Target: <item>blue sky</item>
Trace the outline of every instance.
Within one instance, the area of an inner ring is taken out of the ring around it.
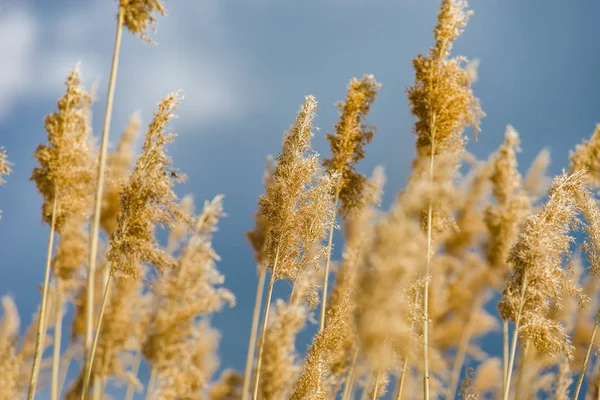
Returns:
[[[111,137],[115,141],[131,113],[139,110],[146,125],[156,104],[165,94],[181,88],[185,97],[170,128],[179,135],[169,150],[176,167],[189,176],[188,182],[177,187],[178,194],[194,193],[198,209],[204,200],[223,192],[228,216],[222,221],[213,245],[221,256],[220,268],[226,276],[226,286],[237,295],[238,305],[212,318],[222,333],[221,354],[223,367],[243,368],[255,288],[255,264],[243,233],[252,227],[265,157],[279,151],[284,131],[290,126],[305,94],[314,94],[320,104],[314,146],[322,155],[329,155],[325,137],[337,120],[335,102],[344,98],[347,81],[371,72],[383,87],[368,120],[379,128],[360,168],[367,173],[380,163],[388,174],[384,207],[404,185],[414,151],[411,117],[404,89],[413,83],[412,58],[432,45],[432,33],[439,4],[437,0],[312,0],[304,1],[174,0],[165,2],[170,16],[160,19],[154,36],[159,46],[151,46],[128,34],[124,36]],[[68,71],[79,61],[86,84],[99,83],[94,111],[94,132],[100,133],[114,32],[117,2],[112,0],[0,0],[0,140],[15,168],[0,192],[0,255],[0,293],[14,295],[25,325],[29,323],[40,297],[37,286],[42,280],[48,227],[42,225],[39,209],[42,201],[29,177],[34,164],[31,154],[45,139],[43,116],[54,111]],[[544,146],[550,149],[553,160],[551,171],[556,174],[567,165],[569,150],[591,134],[600,117],[599,25],[600,2],[589,0],[571,2],[556,0],[473,0],[470,7],[476,12],[453,52],[480,60],[479,79],[473,88],[486,113],[479,142],[470,142],[467,149],[482,158],[501,143],[506,124],[511,124],[521,133],[523,151],[518,157],[523,169]]]

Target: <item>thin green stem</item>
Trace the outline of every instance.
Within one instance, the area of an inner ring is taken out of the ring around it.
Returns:
[[[37,381],[39,373],[39,366],[42,356],[45,338],[45,332],[46,328],[45,324],[48,296],[51,265],[52,256],[55,232],[57,207],[56,196],[53,201],[53,206],[51,223],[48,243],[43,290],[38,321],[38,326],[35,351],[28,391],[28,400],[32,400],[35,396]]]

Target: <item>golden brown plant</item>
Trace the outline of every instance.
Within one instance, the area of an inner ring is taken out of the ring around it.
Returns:
[[[209,400],[238,400],[242,398],[241,389],[242,391],[243,377],[233,370],[225,369],[221,375],[220,379],[212,385],[209,391]]]
[[[600,185],[600,124],[597,124],[594,132],[590,138],[582,144],[577,146],[575,150],[570,155],[570,167],[572,171],[580,170],[585,168],[588,172],[587,178],[589,184],[596,188]]]
[[[262,357],[274,281],[285,278],[295,282],[303,272],[303,267],[312,264],[317,266],[325,250],[320,245],[333,212],[332,201],[332,186],[338,176],[320,174],[318,155],[311,153],[310,141],[312,137],[313,122],[317,99],[310,95],[305,97],[305,104],[301,107],[295,123],[285,137],[282,151],[278,159],[273,175],[273,184],[268,186],[265,193],[259,200],[260,213],[268,222],[269,229],[264,244],[266,265],[271,271],[271,277],[269,285],[256,366],[257,373],[254,382],[254,400],[258,395]]]
[[[120,139],[116,149],[108,154],[106,166],[106,181],[103,195],[100,224],[109,237],[116,230],[117,226],[117,222],[116,218],[120,210],[120,194],[123,186],[129,176],[134,159],[134,143],[138,135],[140,123],[139,114],[134,114],[131,118]]]
[[[4,176],[8,175],[11,171],[11,168],[12,164],[8,161],[7,157],[7,153],[1,146],[0,148],[0,186],[6,183]],[[1,209],[0,211],[0,219],[1,217]]]
[[[575,223],[578,210],[576,202],[577,195],[586,190],[585,185],[586,180],[585,171],[577,171],[571,174],[564,173],[555,179],[549,193],[549,198],[541,211],[528,218],[518,239],[510,252],[508,261],[512,264],[512,275],[507,279],[502,298],[497,306],[504,321],[512,320],[515,324],[508,364],[507,381],[504,390],[504,399],[508,399],[512,369],[515,358],[516,345],[519,337],[528,341],[542,353],[553,355],[561,354],[571,359],[573,352],[573,347],[562,325],[546,316],[552,305],[560,306],[560,301],[566,294],[582,297],[582,293],[568,278],[565,270],[561,267],[563,258],[569,253],[569,245],[572,239],[569,233]]]
[[[293,394],[291,398],[295,400],[334,395],[352,364],[352,355],[356,350],[356,334],[353,322],[353,316],[357,291],[356,286],[360,267],[372,230],[372,219],[374,212],[372,208],[379,205],[381,194],[381,188],[385,180],[382,168],[377,168],[374,172],[370,182],[364,186],[362,196],[365,202],[361,209],[352,214],[348,219],[345,228],[346,240],[342,264],[336,274],[336,280],[327,309],[325,328],[313,338],[313,342],[308,350],[302,372],[295,385]]]
[[[149,37],[147,32],[149,27],[153,29],[156,21],[152,14],[157,12],[164,16],[168,13],[159,0],[120,0],[120,9],[123,9],[124,18],[123,22],[125,27],[131,31],[134,35],[139,35],[145,42],[154,43]]]
[[[86,215],[90,212],[92,189],[94,178],[94,155],[90,133],[90,109],[92,101],[92,93],[85,91],[82,85],[78,65],[70,73],[66,82],[67,92],[58,100],[58,111],[47,116],[45,122],[45,128],[48,133],[48,144],[38,146],[33,156],[39,161],[39,167],[34,168],[31,178],[35,183],[44,200],[42,211],[43,220],[50,225],[52,220],[54,202],[58,203],[55,228],[60,233],[66,219],[69,215]]]
[[[149,263],[161,272],[174,267],[176,263],[172,256],[158,247],[154,234],[157,224],[171,227],[180,212],[175,202],[177,198],[171,187],[175,181],[171,173],[171,158],[166,155],[164,146],[172,142],[175,136],[164,132],[165,126],[173,116],[173,111],[179,101],[179,94],[173,93],[164,98],[160,103],[146,134],[142,152],[131,175],[121,191],[121,211],[117,218],[118,226],[111,238],[107,259],[111,264],[111,272],[114,276],[141,279],[141,263]],[[181,175],[178,180],[184,179]]]

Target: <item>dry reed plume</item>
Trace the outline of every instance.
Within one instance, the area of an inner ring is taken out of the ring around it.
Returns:
[[[326,137],[332,154],[324,160],[313,147],[318,105],[315,96],[306,96],[276,158],[268,157],[253,228],[247,235],[257,269],[257,289],[248,340],[244,374],[223,367],[219,347],[222,333],[213,325],[212,316],[235,305],[235,295],[226,288],[221,259],[213,247],[218,222],[224,217],[223,195],[216,195],[196,216],[193,195],[177,198],[174,185],[186,178],[174,169],[166,150],[176,136],[165,131],[181,98],[177,91],[163,98],[147,128],[139,156],[134,151],[141,120],[134,113],[113,150],[108,148],[122,32],[126,29],[148,43],[158,15],[167,15],[159,0],[119,0],[115,41],[102,130],[97,150],[90,126],[93,92],[83,88],[78,66],[70,72],[56,111],[45,119],[48,142],[35,149],[36,166],[31,176],[42,196],[42,220],[50,229],[41,302],[31,324],[21,335],[16,301],[4,295],[0,323],[0,400],[35,397],[37,386],[48,388],[51,398],[104,400],[122,386],[126,400],[140,393],[148,399],[181,400],[220,400],[481,399],[595,399],[600,398],[600,358],[595,352],[600,344],[600,207],[596,191],[600,185],[600,126],[570,153],[569,169],[550,179],[550,151],[542,149],[524,174],[518,164],[521,136],[508,124],[498,149],[480,160],[467,151],[466,129],[479,133],[483,112],[473,92],[478,63],[450,53],[472,14],[465,0],[441,0],[432,48],[413,59],[414,83],[406,90],[416,136],[415,157],[406,183],[387,210],[380,206],[385,178],[380,166],[369,180],[357,167],[377,129],[366,121],[381,87],[372,74],[350,79],[344,100],[336,104],[340,117]],[[12,169],[5,150],[0,147],[0,186]],[[333,260],[333,236],[339,226],[343,237],[341,260]],[[305,352],[298,342],[308,329],[315,334]],[[276,298],[275,284],[289,287],[285,298]],[[63,326],[71,327],[64,341]]]

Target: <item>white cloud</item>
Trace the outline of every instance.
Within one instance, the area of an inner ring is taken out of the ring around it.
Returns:
[[[123,122],[131,112],[140,109],[144,116],[149,116],[162,97],[173,91],[181,89],[186,97],[179,111],[179,126],[193,126],[217,123],[227,118],[241,117],[248,108],[256,105],[256,99],[251,97],[252,89],[241,50],[236,48],[221,12],[222,3],[212,0],[201,2],[181,0],[166,5],[170,8],[167,18],[160,17],[154,37],[159,43],[158,47],[145,44],[125,31],[118,75],[115,105],[115,123]],[[64,81],[69,71],[79,61],[85,84],[98,83],[97,99],[103,103],[108,78],[114,38],[116,2],[97,0],[75,4],[65,3],[65,9],[53,14],[51,19],[40,13],[36,15],[22,11],[4,15],[5,22],[0,23],[0,54],[8,54],[10,62],[0,64],[0,120],[5,117],[16,101],[28,101],[28,97],[58,98],[64,89]],[[34,35],[36,26],[42,34]]]
[[[36,29],[35,21],[32,16],[23,10],[7,10],[3,9],[0,13],[0,53],[3,59],[0,63],[0,119],[6,116],[11,110],[16,100],[24,95],[23,91],[35,81],[33,58]]]

